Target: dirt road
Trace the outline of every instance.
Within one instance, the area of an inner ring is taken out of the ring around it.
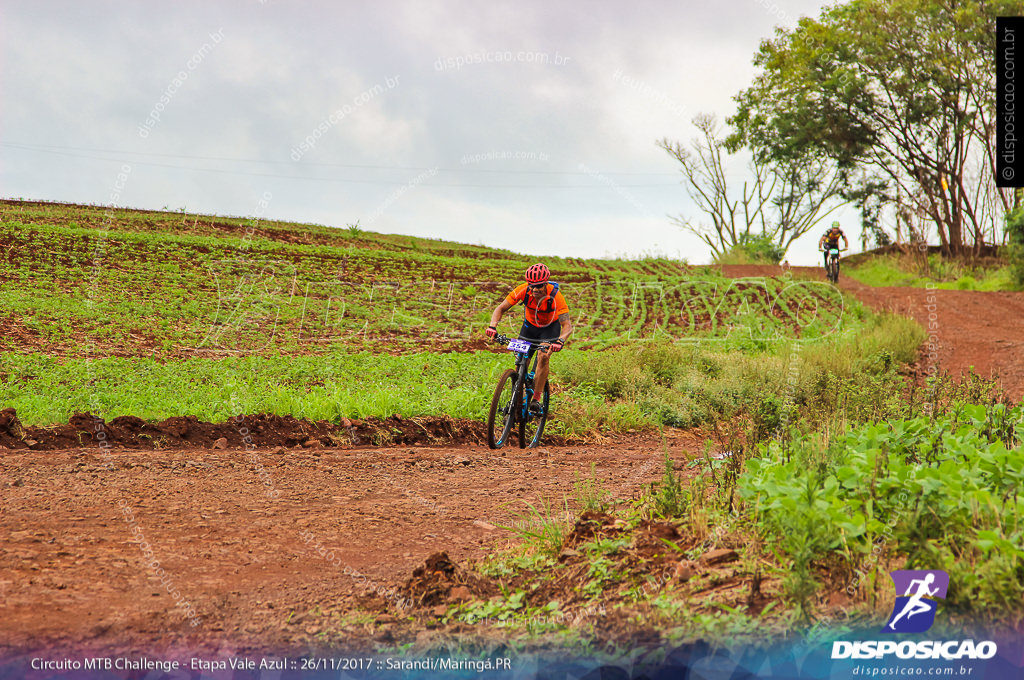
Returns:
[[[997,379],[1009,397],[1016,402],[1024,396],[1024,292],[987,292],[898,288],[874,288],[852,281],[844,281],[840,286],[874,309],[890,311],[916,319],[930,334],[924,353],[924,370],[948,371],[951,375],[962,375],[971,370],[983,377]]]
[[[924,372],[948,372],[956,377],[972,369],[982,377],[998,379],[1010,399],[1018,401],[1024,396],[1024,292],[989,292],[891,287],[870,287],[842,275],[839,282],[840,289],[877,311],[889,311],[914,318],[930,333],[924,352]],[[726,266],[721,268],[728,277],[778,276],[785,272],[779,267],[751,266]],[[813,267],[792,267],[792,272],[825,280],[822,268]]]
[[[149,653],[161,650],[269,650],[336,642],[367,627],[363,623],[339,620],[339,613],[352,614],[359,596],[374,591],[378,600],[397,597],[396,590],[431,553],[444,550],[456,561],[479,558],[516,537],[494,525],[521,526],[528,518],[527,505],[574,497],[574,481],[595,475],[620,497],[629,497],[662,473],[664,452],[658,440],[638,439],[594,445],[508,452],[504,457],[480,446],[309,451],[300,448],[258,458],[265,474],[258,474],[246,450],[190,450],[114,452],[107,461],[94,450],[47,452],[6,452],[0,458],[0,588],[5,613],[0,619],[0,657],[31,649],[65,649]],[[682,464],[697,446],[693,437],[669,440],[669,453]],[[387,617],[372,631],[376,640],[387,639]]]

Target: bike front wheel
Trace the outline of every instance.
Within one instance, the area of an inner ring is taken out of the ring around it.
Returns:
[[[515,395],[517,383],[517,371],[513,369],[508,369],[502,375],[499,380],[493,396],[489,411],[487,426],[488,446],[492,449],[499,449],[506,444],[512,432],[516,419],[516,402]]]
[[[541,402],[543,405],[543,415],[539,416],[532,416],[527,413],[526,417],[521,419],[519,423],[519,448],[534,448],[538,446],[541,439],[548,414],[550,392],[549,387],[551,382],[546,382]]]

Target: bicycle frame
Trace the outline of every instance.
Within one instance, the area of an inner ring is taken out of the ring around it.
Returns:
[[[542,400],[544,407],[542,415],[530,414],[529,405],[534,394],[534,379],[538,357],[535,353],[545,344],[499,335],[493,339],[503,344],[515,355],[515,368],[505,371],[495,391],[488,419],[488,443],[491,448],[502,448],[518,425],[520,448],[538,446],[547,418],[548,390],[546,385]],[[500,435],[496,437],[499,418],[501,422]],[[528,435],[529,428],[534,428],[533,435]],[[505,392],[505,387],[511,387],[510,392]],[[532,358],[534,362],[531,370],[530,363]]]
[[[536,365],[538,358],[536,354],[539,347],[539,343],[523,340],[531,345],[527,352],[513,351],[516,358],[515,367],[517,374],[516,389],[522,384],[524,397],[523,403],[519,405],[519,420],[525,420],[531,417],[528,411],[529,402],[533,395],[533,381],[536,370]],[[506,345],[512,339],[499,335],[495,339]],[[529,370],[530,359],[533,359],[533,369]]]
[[[826,277],[831,283],[835,284],[838,279],[839,263],[839,256],[840,250],[836,247],[832,246],[828,246],[826,250],[826,261],[825,263]]]

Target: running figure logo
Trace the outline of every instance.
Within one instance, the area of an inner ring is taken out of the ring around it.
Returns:
[[[882,631],[888,633],[917,633],[926,631],[933,625],[937,606],[937,600],[924,598],[946,598],[950,578],[946,572],[939,570],[902,570],[890,572],[898,594],[903,592],[903,596],[898,596],[894,605],[893,612]]]

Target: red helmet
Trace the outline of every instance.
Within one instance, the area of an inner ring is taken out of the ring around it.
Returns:
[[[550,277],[550,272],[547,266],[539,263],[531,266],[526,270],[525,278],[528,283],[535,284],[544,283],[548,281]]]

